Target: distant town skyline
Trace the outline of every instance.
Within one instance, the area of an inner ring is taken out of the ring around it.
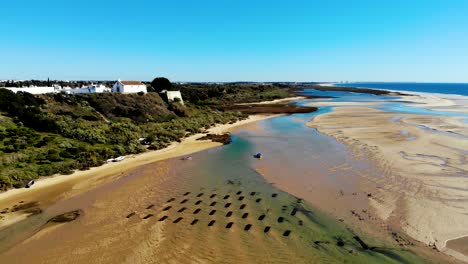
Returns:
[[[196,1],[96,1],[84,0],[72,3],[56,0],[40,1],[27,0],[23,1],[9,1],[2,4],[2,14],[0,50],[0,79],[117,80],[140,80],[149,81],[158,76],[164,76],[175,82],[222,82],[245,81],[262,82],[355,81],[412,82],[468,82],[468,15],[468,1],[458,0],[373,1],[369,0],[343,1],[248,1],[244,0]]]

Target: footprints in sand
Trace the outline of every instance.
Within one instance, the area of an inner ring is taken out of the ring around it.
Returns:
[[[213,229],[242,230],[246,232],[259,232],[268,234],[276,230],[280,236],[287,237],[291,235],[291,230],[287,229],[295,221],[286,221],[286,217],[289,213],[293,218],[298,212],[297,208],[290,209],[287,205],[283,205],[275,216],[270,206],[275,203],[275,199],[279,196],[277,193],[262,195],[262,193],[257,191],[246,191],[240,190],[230,191],[226,194],[217,193],[215,188],[211,193],[197,193],[187,192],[183,193],[178,197],[173,197],[167,200],[163,206],[159,207],[155,204],[150,204],[145,206],[142,212],[131,212],[125,216],[126,219],[145,220],[146,223],[159,223],[163,222],[180,225],[197,226],[197,229],[204,226]],[[302,220],[298,220],[301,226],[303,224]],[[181,207],[177,206],[178,204],[185,205]],[[157,220],[151,220],[154,216]],[[196,208],[191,208],[191,205]]]

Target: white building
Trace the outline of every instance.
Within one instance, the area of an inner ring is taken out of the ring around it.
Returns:
[[[111,89],[101,84],[97,85],[92,84],[87,87],[78,88],[72,89],[65,89],[61,91],[67,94],[74,94],[93,93],[100,93],[111,92]]]
[[[15,88],[11,87],[5,87],[5,89],[7,89],[15,93],[20,92],[27,92],[33,94],[39,94],[54,93],[56,89],[56,87],[42,87],[32,86],[30,87]]]
[[[175,101],[176,97],[177,98],[179,99],[181,104],[184,104],[180,91],[171,91],[163,90],[160,94],[165,96],[167,100],[167,101],[172,102],[170,101]]]
[[[147,86],[139,81],[123,81],[119,79],[119,80],[113,85],[112,92],[125,93],[135,93],[142,92],[147,93]]]

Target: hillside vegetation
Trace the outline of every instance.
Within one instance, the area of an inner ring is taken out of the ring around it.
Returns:
[[[172,142],[178,141],[191,134],[200,132],[216,124],[234,122],[247,116],[236,111],[225,111],[226,105],[241,102],[253,102],[288,97],[288,90],[272,86],[244,85],[187,85],[176,88],[181,89],[186,105],[164,102],[157,93],[137,94],[118,94],[114,93],[73,95],[51,94],[35,96],[28,93],[20,92],[16,94],[5,89],[0,89],[0,189],[5,190],[12,187],[21,188],[30,180],[54,174],[69,174],[77,169],[82,170],[101,165],[108,159],[123,155],[140,153],[148,149],[155,150],[163,148]],[[140,144],[140,138],[145,138],[147,146]]]

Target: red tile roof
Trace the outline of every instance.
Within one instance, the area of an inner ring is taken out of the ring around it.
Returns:
[[[122,84],[127,85],[142,85],[144,84],[139,81],[120,81]]]

